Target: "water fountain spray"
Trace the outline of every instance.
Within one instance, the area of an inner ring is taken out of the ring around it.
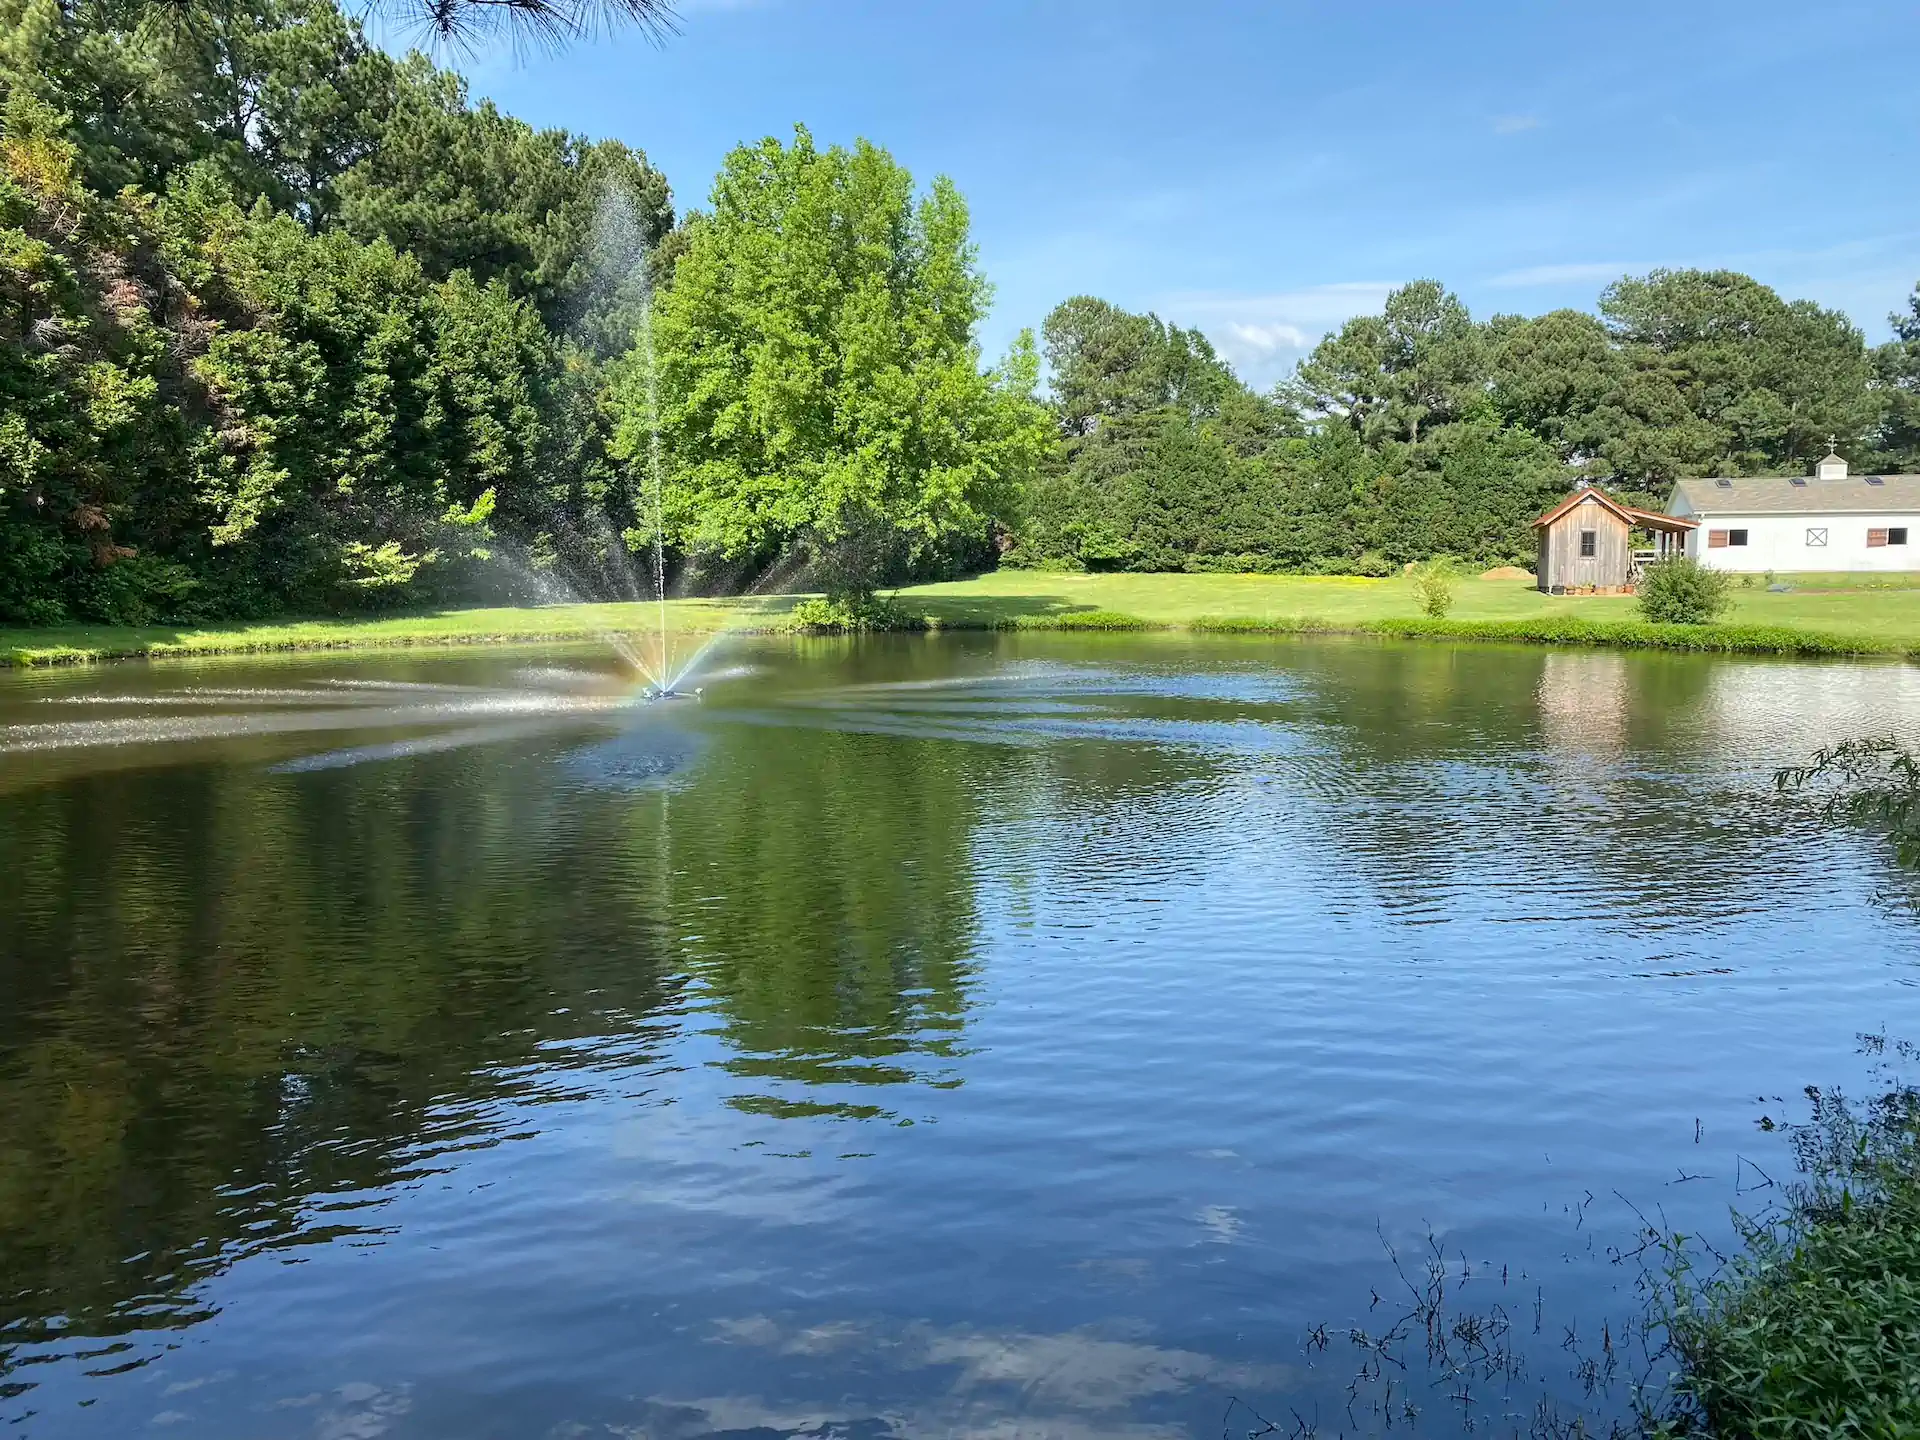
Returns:
[[[672,660],[667,616],[664,538],[663,471],[660,432],[657,371],[653,332],[653,292],[647,252],[643,245],[640,255],[640,336],[646,372],[647,421],[649,433],[647,470],[652,527],[653,573],[659,632],[659,670],[654,678],[654,699],[674,696]]]
[[[715,630],[700,635],[684,655],[676,655],[668,605],[664,502],[665,457],[662,439],[650,242],[631,197],[615,184],[604,193],[595,222],[592,248],[598,315],[586,307],[573,317],[572,327],[583,343],[608,355],[624,349],[644,369],[641,375],[646,439],[640,510],[651,530],[651,592],[639,578],[628,540],[613,533],[603,518],[589,522],[610,563],[618,553],[617,580],[629,601],[653,604],[654,633],[648,637],[645,626],[625,630],[609,625],[598,632],[628,667],[646,682],[636,698],[644,702],[695,697],[700,693],[687,682],[708,663],[717,647],[757,612],[758,607],[734,607]],[[558,603],[583,599],[578,587],[521,566],[541,597]],[[799,557],[788,556],[775,563],[738,598],[763,597],[769,588],[792,578]]]

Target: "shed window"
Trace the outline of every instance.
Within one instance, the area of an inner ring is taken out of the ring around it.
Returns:
[[[1579,553],[1582,558],[1593,558],[1596,553],[1596,547],[1597,533],[1592,530],[1582,530],[1579,535]]]
[[[1727,532],[1727,545],[1741,547],[1747,546],[1749,532],[1745,529],[1732,529]]]
[[[1886,546],[1889,541],[1889,531],[1884,528],[1870,528],[1867,534],[1867,544],[1869,548],[1878,548]]]
[[[1891,546],[1905,546],[1908,542],[1908,530],[1904,527],[1892,527],[1887,532],[1887,544]]]
[[[1723,530],[1709,530],[1708,535],[1708,548],[1723,548],[1729,544],[1729,531]]]
[[[1806,546],[1815,548],[1826,547],[1828,543],[1828,528],[1808,528],[1806,532]]]

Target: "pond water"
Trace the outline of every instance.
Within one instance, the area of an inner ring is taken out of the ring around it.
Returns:
[[[702,700],[635,707],[611,659],[590,649],[125,666],[0,677],[0,1418],[18,1435],[251,1437],[1176,1436],[1286,1432],[1528,1433],[1538,1398],[1608,1416],[1624,1399],[1581,1362],[1635,1305],[1634,1208],[1715,1234],[1787,1164],[1772,1122],[1805,1084],[1860,1081],[1860,1032],[1920,1033],[1920,930],[1879,846],[1772,796],[1769,772],[1830,739],[1897,726],[1920,703],[1920,672],[1898,667],[1327,641],[1017,635],[737,644]],[[1346,1336],[1389,1328],[1437,1244],[1457,1302],[1512,1321],[1503,1380],[1398,1371]]]

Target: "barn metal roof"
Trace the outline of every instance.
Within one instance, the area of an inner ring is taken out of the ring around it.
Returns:
[[[1674,500],[1684,497],[1694,514],[1788,514],[1920,512],[1920,474],[1876,476],[1853,475],[1842,478],[1774,477],[1689,478],[1676,481]]]

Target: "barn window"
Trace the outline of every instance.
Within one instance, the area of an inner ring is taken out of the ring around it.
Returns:
[[[1740,547],[1747,545],[1749,532],[1745,529],[1733,529],[1728,531],[1728,539],[1727,543],[1731,546]]]
[[[1709,530],[1708,535],[1708,548],[1723,548],[1729,544],[1729,530]]]
[[[1887,530],[1887,545],[1907,545],[1908,530],[1904,527],[1894,527]]]
[[[1594,530],[1582,530],[1579,536],[1579,553],[1582,558],[1591,558],[1595,556],[1597,535]]]
[[[1867,534],[1867,544],[1869,548],[1877,548],[1887,546],[1889,538],[1889,530],[1882,528],[1870,528]]]
[[[1809,528],[1806,532],[1806,546],[1811,547],[1825,547],[1828,543],[1828,528]]]

